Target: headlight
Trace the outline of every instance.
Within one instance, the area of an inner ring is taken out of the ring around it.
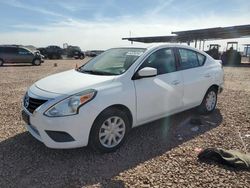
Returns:
[[[88,102],[94,98],[96,94],[96,90],[91,89],[71,96],[59,102],[53,106],[48,109],[45,113],[46,116],[53,117],[60,117],[65,116],[74,115],[78,113],[80,107]]]

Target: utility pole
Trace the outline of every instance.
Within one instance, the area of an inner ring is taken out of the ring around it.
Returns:
[[[132,34],[131,29],[129,32],[129,36],[131,39]],[[131,46],[133,43],[133,41],[131,41]]]

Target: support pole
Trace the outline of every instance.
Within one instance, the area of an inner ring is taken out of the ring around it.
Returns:
[[[246,50],[246,58],[248,55],[248,50],[250,46],[250,45],[247,45]],[[250,54],[249,56],[249,60],[248,60],[250,63]]]
[[[197,46],[197,39],[195,39],[195,49]]]
[[[202,41],[200,39],[199,44],[199,50],[201,50],[201,43]]]
[[[205,40],[203,40],[203,52],[204,50],[205,44]]]

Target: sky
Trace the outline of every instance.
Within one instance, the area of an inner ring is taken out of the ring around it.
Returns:
[[[121,40],[121,38],[130,36],[134,37],[145,36],[170,35],[172,31],[176,31],[214,27],[220,27],[237,25],[250,24],[250,0],[181,0],[142,0],[138,1],[132,0],[46,0],[39,1],[35,0],[0,0],[0,15],[1,19],[0,26],[0,43],[5,44],[14,44],[33,45],[37,47],[44,47],[50,45],[58,45],[62,47],[64,42],[70,45],[79,45],[83,50],[96,49],[106,49],[119,46],[129,45],[129,42]],[[240,44],[245,43],[250,43],[250,39],[239,39]],[[222,45],[227,41],[219,41]]]

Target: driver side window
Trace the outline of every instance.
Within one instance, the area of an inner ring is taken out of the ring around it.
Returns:
[[[140,69],[144,68],[145,67],[151,67],[157,69],[157,73],[158,75],[163,74],[170,73],[176,71],[176,67],[175,56],[173,50],[168,48],[169,49],[161,49],[157,51],[152,54],[145,60]]]

